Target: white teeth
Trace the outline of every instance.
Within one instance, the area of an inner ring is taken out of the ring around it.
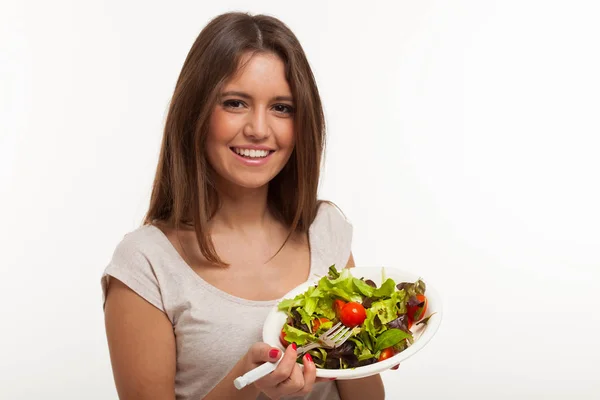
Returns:
[[[253,158],[263,158],[269,155],[269,151],[267,150],[242,149],[238,148],[234,148],[234,151],[238,154],[246,157]]]

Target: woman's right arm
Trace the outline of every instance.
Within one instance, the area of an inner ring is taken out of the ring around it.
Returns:
[[[176,366],[176,347],[172,324],[164,313],[146,301],[118,279],[111,278],[105,302],[105,322],[110,355],[117,392],[120,400],[175,399],[174,385]],[[277,398],[283,395],[300,395],[310,392],[315,380],[316,369],[313,363],[305,359],[303,372],[296,364],[296,351],[290,346],[286,351],[277,369],[267,376],[241,390],[237,390],[232,383],[235,378],[266,361],[276,361],[282,354],[270,358],[269,353],[272,347],[264,343],[256,343],[239,361],[227,375],[203,400],[226,399],[255,400],[262,389],[270,398]]]
[[[149,303],[120,281],[111,277],[105,304],[105,325],[114,378],[120,400],[175,399],[174,385],[176,366],[176,345],[172,325],[164,313]]]

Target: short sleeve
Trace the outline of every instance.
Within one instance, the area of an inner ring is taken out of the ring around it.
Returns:
[[[118,244],[114,252],[111,260],[104,272],[101,281],[103,300],[103,307],[105,303],[110,278],[113,277],[121,281],[136,293],[161,311],[166,312],[161,295],[160,285],[153,267],[148,257],[143,250],[142,244],[129,234]]]
[[[335,204],[323,201],[320,205],[315,220],[310,229],[311,245],[312,253],[317,258],[315,267],[321,272],[326,271],[331,265],[335,265],[337,269],[343,269],[347,264],[352,250],[353,228],[351,223],[342,212]]]

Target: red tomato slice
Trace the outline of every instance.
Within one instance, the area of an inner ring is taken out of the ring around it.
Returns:
[[[389,347],[381,351],[378,361],[382,361],[389,358],[393,357],[395,354],[393,347]]]
[[[286,347],[290,344],[285,338],[285,333],[283,329],[282,327],[282,329],[279,338],[281,344],[285,347]]]
[[[421,305],[409,306],[407,309],[407,313],[409,321],[412,320],[412,322],[418,322],[424,317],[427,310],[427,306],[428,304],[426,296],[420,294],[416,296],[417,300]],[[410,325],[409,328],[410,330]]]
[[[317,318],[312,321],[313,328],[313,333],[316,333],[322,324],[329,322],[330,322],[330,320],[326,318]]]
[[[346,304],[343,300],[337,299],[333,301],[333,309],[335,312],[338,318],[340,318],[341,314],[341,311]]]

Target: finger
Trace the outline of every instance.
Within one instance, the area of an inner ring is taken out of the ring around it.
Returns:
[[[390,368],[393,370],[397,370],[399,368],[400,364],[398,364],[393,367]]]
[[[252,345],[248,353],[249,355],[250,361],[252,364],[259,365],[265,362],[275,362],[281,357],[282,351],[265,343],[256,343]]]
[[[298,364],[295,364],[288,379],[279,384],[278,389],[278,393],[281,393],[281,395],[291,395],[295,397],[303,393],[303,390],[305,386],[304,374],[302,370]]]
[[[297,347],[295,343],[293,343],[289,346],[288,346],[282,357],[280,362],[276,369],[271,373],[257,382],[262,381],[261,385],[275,386],[289,379],[296,364],[297,353],[296,350]]]
[[[305,395],[311,392],[313,388],[316,378],[316,367],[313,360],[311,355],[307,353],[303,358],[303,366],[304,364],[303,375],[304,386],[297,395]]]

